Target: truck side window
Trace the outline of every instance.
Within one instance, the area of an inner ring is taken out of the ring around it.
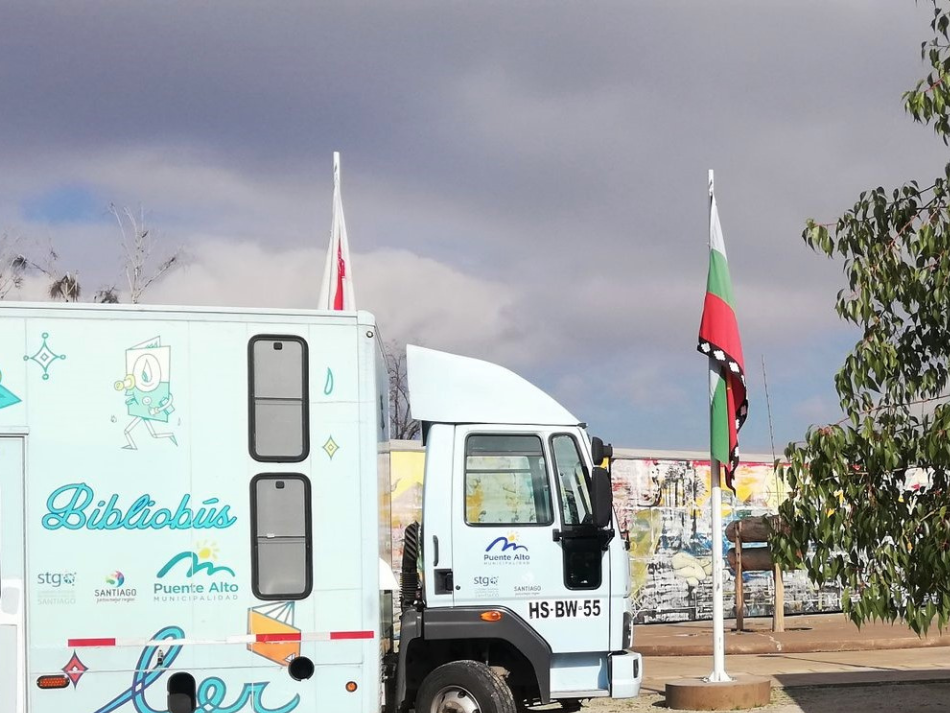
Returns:
[[[553,523],[550,487],[541,439],[535,435],[484,434],[468,436],[466,444],[465,482],[465,522],[470,525],[549,525]]]
[[[256,336],[249,342],[249,441],[250,453],[255,460],[266,462],[300,462],[309,456],[308,392],[308,351],[306,342],[301,337],[285,336]]]
[[[565,586],[572,590],[591,590],[601,587],[603,572],[603,551],[595,530],[590,526],[592,509],[590,503],[588,475],[575,438],[567,434],[553,435],[551,441],[563,524],[566,530],[575,529],[575,536],[562,539],[564,578]]]
[[[251,484],[252,574],[252,590],[258,599],[301,599],[308,596],[312,587],[312,544],[310,482],[303,474],[261,474],[253,478]]]
[[[564,434],[552,437],[552,443],[562,515],[562,521],[565,526],[586,524],[590,521],[591,509],[586,472],[575,440],[572,436]]]

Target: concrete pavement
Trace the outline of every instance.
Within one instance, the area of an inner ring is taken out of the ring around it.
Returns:
[[[785,631],[781,633],[771,632],[771,618],[746,618],[744,630],[740,632],[735,631],[733,620],[725,620],[725,645],[727,654],[744,654],[863,650],[870,649],[899,649],[938,646],[950,646],[950,632],[939,633],[935,627],[924,637],[920,637],[903,624],[870,623],[857,628],[843,614],[830,614],[791,616],[785,617]],[[635,649],[648,656],[712,655],[712,621],[640,625],[635,627]]]
[[[931,681],[950,681],[950,660],[945,649],[918,648],[914,649],[786,654],[759,654],[731,655],[726,657],[726,672],[731,675],[744,674],[768,677],[776,688],[820,686],[866,685]],[[712,658],[708,656],[687,656],[683,657],[645,657],[643,692],[664,694],[667,683],[685,678],[703,678],[712,671]]]
[[[840,614],[786,617],[786,632],[771,633],[771,619],[746,619],[746,631],[734,632],[731,620],[726,622],[726,671],[730,674],[748,674],[772,678],[773,686],[782,688],[830,685],[861,685],[923,681],[950,681],[950,634],[933,631],[926,637],[919,637],[903,625],[871,624],[858,629]],[[635,628],[634,649],[644,654],[644,692],[664,693],[666,682],[687,678],[705,677],[712,671],[712,622],[685,622],[685,623],[640,625]]]

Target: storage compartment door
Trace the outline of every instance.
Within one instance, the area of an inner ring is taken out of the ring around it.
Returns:
[[[23,520],[24,492],[24,446],[22,437],[0,437],[0,663],[0,712],[25,713],[25,687],[26,670],[25,653],[24,524]]]

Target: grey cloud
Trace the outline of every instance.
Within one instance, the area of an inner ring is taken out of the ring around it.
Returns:
[[[5,97],[0,139],[0,225],[43,236],[49,227],[23,222],[18,203],[61,182],[92,185],[106,201],[152,209],[154,226],[171,243],[186,242],[197,251],[194,265],[156,292],[156,297],[232,302],[273,296],[239,289],[247,266],[259,265],[290,291],[282,299],[305,304],[310,274],[291,266],[321,255],[329,224],[329,156],[343,151],[344,194],[351,244],[361,260],[387,255],[417,281],[408,293],[382,262],[367,263],[360,299],[377,303],[395,330],[521,365],[553,387],[578,396],[613,383],[624,403],[642,403],[643,389],[655,381],[675,414],[678,375],[690,372],[706,270],[706,169],[716,168],[718,196],[748,359],[767,353],[779,381],[813,374],[803,397],[824,405],[830,376],[818,385],[818,368],[830,375],[835,363],[796,354],[841,333],[830,305],[842,281],[839,265],[810,254],[798,237],[807,216],[830,220],[850,205],[861,188],[933,174],[946,158],[930,134],[901,115],[900,95],[923,72],[915,51],[926,33],[926,5],[888,0],[690,2],[326,4],[258,1],[122,3],[94,0],[80,4],[7,2],[0,17],[0,96]],[[59,249],[95,282],[112,280],[115,233],[104,225],[56,227]],[[434,322],[445,327],[450,306],[465,316],[454,331],[426,331]],[[579,363],[603,372],[574,379]]]

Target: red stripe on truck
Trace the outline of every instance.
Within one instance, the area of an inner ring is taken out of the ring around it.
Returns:
[[[372,631],[343,631],[339,632],[330,632],[330,640],[357,639],[371,639],[374,635]]]
[[[252,641],[258,643],[298,642],[312,640],[365,640],[374,638],[374,632],[370,630],[361,631],[341,631],[325,633],[310,633],[304,634],[300,632],[256,634],[252,637],[237,636],[237,640],[183,640],[169,639],[158,642],[143,639],[89,638],[67,639],[67,646],[71,648],[91,647],[138,646],[161,644],[176,645],[215,644],[238,644]]]
[[[301,641],[301,635],[300,631],[295,633],[273,633],[257,634],[255,638],[258,643],[266,643],[292,641]]]

